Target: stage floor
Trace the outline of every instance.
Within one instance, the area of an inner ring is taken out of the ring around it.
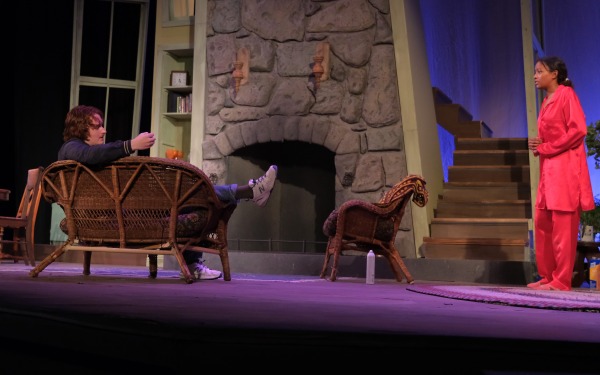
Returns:
[[[189,285],[180,280],[176,270],[159,270],[158,279],[148,279],[146,267],[92,265],[92,275],[83,277],[81,264],[54,262],[35,279],[28,276],[29,266],[7,262],[0,264],[0,341],[3,365],[14,366],[14,370],[30,368],[32,360],[42,367],[90,373],[131,373],[131,365],[137,372],[176,373],[187,371],[252,369],[256,371],[278,372],[296,370],[357,370],[366,366],[387,369],[397,367],[401,373],[415,368],[419,374],[443,370],[453,373],[522,374],[598,374],[597,349],[600,342],[600,313],[517,307],[452,299],[416,293],[407,289],[409,285],[385,279],[368,286],[363,278],[341,278],[333,282],[310,276],[232,274],[232,280],[199,281]],[[432,283],[416,280],[415,285]]]

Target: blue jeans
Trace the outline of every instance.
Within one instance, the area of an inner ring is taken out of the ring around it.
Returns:
[[[228,185],[213,185],[217,196],[222,202],[229,203],[237,203],[236,193],[238,185],[236,184],[232,184]]]
[[[222,202],[229,203],[237,203],[238,199],[236,198],[237,184],[233,184],[229,185],[213,185],[217,196]],[[202,258],[203,253],[199,252],[191,251],[183,251],[183,257],[187,264],[191,264],[200,262]]]

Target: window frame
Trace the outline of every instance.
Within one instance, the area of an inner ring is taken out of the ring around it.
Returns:
[[[193,25],[195,20],[194,14],[195,8],[195,0],[162,0],[162,27],[169,27],[186,26]],[[184,4],[188,11],[188,14],[185,16],[174,16],[174,9],[176,5],[183,6]],[[193,14],[189,14],[190,10]]]
[[[110,116],[110,108],[108,105],[110,97],[110,89],[130,89],[134,90],[134,106],[132,114],[131,137],[135,137],[140,132],[140,125],[144,70],[144,58],[146,51],[146,40],[148,31],[149,7],[149,0],[93,0],[96,1],[106,1],[111,3],[111,13],[113,13],[115,3],[137,3],[141,5],[138,39],[138,51],[136,61],[136,79],[132,81],[130,80],[112,79],[108,77],[93,77],[80,75],[81,67],[81,58],[83,38],[83,19],[85,0],[74,0],[73,37],[71,79],[70,108],[79,105],[79,95],[81,86],[89,86],[105,88],[107,91],[104,107],[99,109],[104,111],[107,130],[108,132],[110,125],[108,120]],[[107,55],[108,65],[108,70],[110,73],[110,60]],[[111,31],[113,28],[113,18],[111,14]],[[111,55],[110,47],[113,43],[110,43],[108,55]],[[111,32],[111,40],[115,37]]]

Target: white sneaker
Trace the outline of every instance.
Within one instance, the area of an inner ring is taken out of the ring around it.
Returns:
[[[252,200],[260,207],[264,207],[266,205],[274,186],[276,180],[277,174],[277,166],[272,164],[264,175],[257,179],[251,179],[248,184],[252,188],[253,194]]]
[[[217,270],[212,270],[206,266],[201,262],[197,263],[188,264],[189,270],[193,277],[198,280],[212,280],[220,278],[222,276],[222,272]],[[180,278],[184,279],[183,278],[183,273],[180,272]]]

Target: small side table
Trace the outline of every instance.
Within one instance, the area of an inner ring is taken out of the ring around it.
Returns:
[[[572,287],[579,288],[585,280],[584,277],[584,258],[588,257],[588,261],[593,256],[600,257],[600,253],[599,249],[600,245],[600,242],[588,241],[578,241],[577,247],[577,251],[574,268],[574,276],[572,282]]]

